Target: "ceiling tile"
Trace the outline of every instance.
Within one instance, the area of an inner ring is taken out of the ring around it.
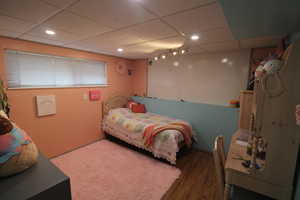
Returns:
[[[178,48],[184,45],[185,41],[185,38],[183,37],[171,37],[171,38],[159,40],[148,42],[144,43],[147,45],[154,47],[158,49],[173,49]]]
[[[194,46],[188,49],[189,53],[196,54],[203,53],[206,51],[200,46]]]
[[[55,29],[56,34],[54,35],[49,35],[45,33],[45,30],[49,29],[54,30],[53,27],[45,26],[39,26],[26,33],[27,34],[33,36],[31,37],[37,36],[35,37],[43,38],[45,39],[58,41],[62,43],[69,43],[73,41],[81,39],[81,37],[70,33]]]
[[[223,42],[213,43],[202,45],[199,46],[204,50],[208,52],[227,51],[231,51],[240,49],[239,48],[239,44],[238,41],[234,40],[235,41],[229,41]]]
[[[90,37],[90,38],[79,41],[73,42],[70,44],[79,45],[88,46],[92,48],[109,49],[115,49],[126,45],[144,42],[144,40],[133,35],[131,31],[127,30],[123,29],[125,30],[120,30],[118,31],[105,33],[98,36]]]
[[[125,58],[130,59],[146,59],[150,57],[151,57],[151,55],[139,53],[125,53],[121,55],[114,55],[116,56]]]
[[[166,17],[163,18],[165,21],[173,26],[178,30],[183,33],[187,35],[189,35],[193,33],[200,33],[204,31],[205,31],[222,27],[226,27],[228,26],[225,18],[220,7],[217,3],[215,3],[195,9]]]
[[[159,40],[152,41],[130,46],[125,47],[124,49],[124,53],[134,53],[138,54],[140,53],[148,55],[153,55],[161,51],[178,48],[184,45],[184,43],[185,39],[182,37],[171,37],[171,38]]]
[[[42,43],[47,44],[56,45],[61,46],[62,44],[62,42],[57,41],[48,39],[35,36],[29,35],[30,34],[26,34],[22,36],[21,35],[20,39],[31,41]]]
[[[187,40],[186,43],[186,45],[191,46],[202,44],[212,43],[219,42],[229,41],[234,40],[234,39],[230,30],[228,29],[230,28],[218,28],[220,29],[216,29],[209,31],[203,32],[199,34],[200,38],[198,41]]]
[[[111,29],[102,25],[95,23],[95,22],[88,19],[71,13],[72,12],[64,11],[51,18],[44,23],[42,24],[45,26],[49,26],[53,28],[54,30],[57,29],[72,33],[76,35],[78,35],[82,37],[82,38],[95,35],[109,31],[111,31]]]
[[[126,46],[125,45],[123,53],[117,52],[115,48],[91,48],[90,52],[91,51],[121,57],[127,58],[134,59],[148,58],[160,53],[160,52],[164,52],[169,49],[181,47],[182,46],[184,42],[184,38],[180,37],[171,37],[171,38],[142,43],[134,45]],[[83,46],[79,45],[72,45],[72,44],[68,47],[74,48],[78,47],[80,48]],[[87,45],[85,48],[88,49]]]
[[[215,0],[190,0],[186,1],[182,0],[140,0],[141,4],[142,4],[148,9],[154,12],[158,15],[163,16],[178,12],[179,11],[185,10],[197,7],[213,2],[215,2]]]
[[[202,43],[219,42],[223,41],[232,40],[234,39],[232,34],[229,28],[219,28],[221,29],[217,29],[201,33],[200,36],[200,41],[198,42]]]
[[[138,59],[143,58],[147,58],[148,56],[148,54],[146,53],[144,53],[140,51],[132,49],[128,49],[126,48],[124,52],[117,52],[115,49],[111,50],[107,50],[93,49],[93,51],[99,53],[103,54],[116,56],[118,57],[129,58],[134,59],[132,58]]]
[[[268,47],[273,47],[277,45],[280,40],[280,37],[261,37],[259,38],[255,38],[240,40],[240,47],[243,48],[251,48]]]
[[[99,49],[90,48],[90,47],[82,45],[70,44],[65,44],[61,46],[74,49],[80,50],[92,52],[102,53],[104,52],[99,51]]]
[[[55,7],[45,3],[38,0],[21,0],[23,1],[17,0],[1,0],[0,13],[13,17],[20,18],[18,19],[22,19],[25,21],[34,22],[38,22],[44,19],[57,12],[58,8]]]
[[[40,0],[42,1],[57,7],[62,8],[63,8],[73,3],[73,2],[80,1],[78,0]]]
[[[80,50],[96,53],[107,55],[109,55],[125,58],[129,58],[130,56],[130,54],[128,54],[121,52],[123,53],[118,52],[114,49],[115,50],[106,50],[94,48],[91,48],[86,46],[71,44],[66,44],[68,45],[63,45],[64,47]],[[135,56],[137,55],[133,55],[131,56]]]
[[[102,34],[98,36],[93,37],[80,41],[72,43],[76,45],[81,45],[88,46],[99,49],[108,50],[114,50],[117,48],[144,42],[159,39],[177,35],[177,33],[166,25],[162,23],[158,20],[154,20],[143,24],[137,25],[132,27]]]
[[[136,1],[128,0],[92,0],[86,1],[88,0],[84,0],[77,3],[70,8],[70,10],[79,15],[85,16],[90,18],[99,24],[103,24],[109,27],[118,28],[128,26],[134,24],[140,23],[155,17],[140,6]]]
[[[33,24],[34,23],[27,22],[10,17],[2,15],[0,15],[0,25],[1,29],[4,29],[9,31],[18,32],[23,32],[29,29]]]
[[[171,28],[167,25],[159,20],[153,20],[149,22],[148,22],[128,28],[128,30],[134,34],[137,37],[145,41],[154,40],[172,36],[177,36],[178,34],[175,30]]]
[[[20,33],[7,30],[3,29],[0,29],[0,36],[3,36],[15,38],[19,35],[20,35]]]
[[[124,52],[122,53],[125,54],[149,54],[155,52],[158,48],[154,46],[152,46],[148,43],[142,43],[144,44],[133,45],[135,46],[126,47]]]

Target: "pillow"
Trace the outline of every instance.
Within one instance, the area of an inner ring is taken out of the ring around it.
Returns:
[[[132,110],[132,106],[139,103],[136,102],[131,100],[129,102],[128,100],[127,107],[129,110]]]
[[[146,108],[144,104],[142,104],[136,103],[138,104],[133,104],[132,107],[131,111],[135,113],[146,113]]]

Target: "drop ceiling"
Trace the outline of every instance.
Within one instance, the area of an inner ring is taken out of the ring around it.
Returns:
[[[221,7],[217,1],[213,0],[25,0],[0,0],[0,35],[15,38],[43,43],[111,55],[132,59],[145,58],[152,57],[165,50],[182,47],[189,48],[191,52],[198,53],[211,52],[274,45],[278,40],[278,36],[259,37],[250,39],[244,39],[236,40],[230,29]],[[198,41],[190,41],[189,37],[193,34],[199,34],[200,38]],[[56,35],[47,35],[44,31],[48,29],[56,31]],[[124,52],[116,52],[117,48],[123,48]]]

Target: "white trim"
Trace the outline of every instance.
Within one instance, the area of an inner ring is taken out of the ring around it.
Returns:
[[[73,88],[90,88],[94,87],[92,88],[98,87],[100,88],[105,87],[109,87],[112,85],[110,84],[106,84],[104,85],[87,85],[71,86],[56,86],[58,87],[52,86],[53,87],[49,86],[44,86],[46,87],[41,86],[25,87],[19,87],[11,88],[7,88],[7,90],[18,90],[35,89],[56,89]]]
[[[95,62],[101,62],[105,64],[107,64],[107,62],[100,60],[96,59],[82,58],[67,56],[60,56],[48,53],[37,53],[29,51],[17,50],[7,48],[6,50],[5,48],[5,52],[17,54],[20,54],[31,55],[45,57],[60,58],[70,60],[86,61]]]

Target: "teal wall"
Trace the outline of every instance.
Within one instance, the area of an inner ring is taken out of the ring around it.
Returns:
[[[134,100],[146,105],[148,111],[159,114],[184,120],[190,123],[196,133],[198,143],[194,145],[199,149],[205,151],[211,151],[214,140],[216,136],[221,134],[225,136],[225,147],[227,151],[229,145],[232,134],[237,130],[238,118],[238,109],[215,105],[204,104],[187,102],[183,102],[171,100],[166,100],[149,98],[137,97],[133,97]]]
[[[224,14],[229,24],[231,30],[236,39],[241,39],[257,37],[272,36],[281,36],[286,35],[293,32],[300,31],[300,0],[218,0],[223,9]]]

